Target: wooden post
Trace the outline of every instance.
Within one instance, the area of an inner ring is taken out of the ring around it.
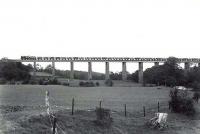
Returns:
[[[160,110],[160,106],[158,101],[158,113]]]
[[[145,118],[146,114],[145,112],[147,112],[145,110],[145,106],[143,106],[143,114]]]
[[[126,105],[125,103],[124,106],[125,118],[127,116],[127,112]]]
[[[54,117],[53,126],[53,134],[56,134],[56,117]]]
[[[50,95],[49,91],[46,91],[45,101],[45,105],[47,109],[47,114],[50,115],[50,108],[49,97],[49,93]]]
[[[74,97],[72,100],[72,115],[74,115]]]
[[[171,108],[170,102],[168,102],[168,103],[169,107],[169,111]]]
[[[103,117],[102,104],[102,101],[100,101],[99,103],[99,107],[100,117],[100,121]]]
[[[102,107],[102,101],[100,101],[99,106],[100,110]]]

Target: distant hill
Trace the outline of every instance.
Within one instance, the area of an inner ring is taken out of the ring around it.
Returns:
[[[74,79],[87,80],[88,78],[88,72],[84,71],[80,71],[74,70]],[[68,70],[55,70],[55,73],[56,77],[63,78],[70,78],[70,71]],[[51,77],[52,75],[51,70],[41,70],[43,71],[39,70],[41,71],[36,72],[36,76],[41,77]],[[92,72],[92,75],[93,79],[100,80],[104,80],[105,76],[105,74],[96,72]],[[30,72],[31,75],[33,75],[33,72]]]
[[[36,72],[36,76],[41,77],[52,77],[52,74],[45,72]],[[30,75],[33,76],[33,72],[30,72]]]

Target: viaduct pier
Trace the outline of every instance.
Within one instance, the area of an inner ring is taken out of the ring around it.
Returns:
[[[33,74],[35,77],[36,73],[36,63],[39,62],[51,62],[52,64],[52,75],[55,76],[55,63],[58,62],[69,62],[70,64],[70,79],[74,79],[74,63],[77,62],[87,62],[88,64],[88,80],[92,80],[92,63],[95,62],[104,62],[105,64],[105,80],[109,79],[109,71],[110,73],[109,67],[109,63],[112,62],[121,62],[122,64],[122,80],[127,80],[127,76],[126,65],[127,62],[133,62],[138,63],[138,68],[139,72],[138,75],[139,83],[143,83],[143,64],[146,63],[154,63],[155,67],[159,65],[159,63],[163,63],[167,61],[167,58],[143,58],[123,57],[45,57],[25,56],[21,56],[21,59],[13,59],[8,61],[15,62],[33,62],[34,72]],[[198,66],[200,66],[200,59],[198,58],[178,58],[178,62],[180,63],[184,63],[184,67],[187,71],[190,67],[190,63],[198,63]]]

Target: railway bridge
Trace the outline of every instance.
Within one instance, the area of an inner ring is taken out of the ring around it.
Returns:
[[[138,63],[138,67],[139,73],[138,72],[139,83],[143,83],[143,64],[146,63],[154,63],[155,67],[159,65],[159,63],[163,63],[167,61],[167,58],[147,58],[121,57],[45,57],[27,56],[21,56],[21,59],[9,59],[9,61],[14,62],[33,62],[34,71],[33,72],[34,77],[36,74],[36,63],[39,62],[51,62],[52,64],[52,76],[55,76],[55,63],[58,62],[70,62],[70,79],[74,79],[74,63],[77,62],[88,62],[88,80],[92,80],[92,63],[95,62],[104,62],[105,64],[105,80],[109,79],[109,63],[112,62],[121,62],[122,64],[122,80],[127,80],[127,76],[126,65],[127,62],[134,62]],[[200,66],[200,59],[198,58],[178,58],[179,63],[184,63],[184,67],[187,71],[190,67],[190,63],[198,63],[198,66]],[[6,60],[5,58],[4,60],[0,60],[5,62]]]

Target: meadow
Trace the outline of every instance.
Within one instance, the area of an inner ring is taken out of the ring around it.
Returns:
[[[199,116],[192,118],[170,112],[168,109],[169,94],[170,88],[162,87],[70,87],[58,85],[1,85],[0,88],[0,133],[27,134],[36,134],[51,133],[51,125],[48,116],[46,115],[45,102],[45,93],[48,89],[50,93],[50,102],[51,108],[56,114],[58,118],[58,125],[60,128],[57,133],[82,134],[94,133],[101,134],[139,134],[137,133],[146,134],[157,134],[161,133],[168,134],[183,134],[192,133],[196,134],[200,131]],[[96,119],[94,110],[98,106],[100,101],[102,101],[102,107],[111,109],[112,112],[113,124],[111,128],[103,128],[94,125],[93,121]],[[160,105],[160,112],[165,112],[169,113],[168,124],[169,127],[165,130],[161,131],[148,128],[145,124],[148,120],[152,118],[157,110],[158,101]],[[75,98],[75,114],[73,117],[70,112],[72,98]],[[127,117],[124,116],[124,104],[127,104]],[[143,105],[146,109],[146,116],[143,118]]]
[[[123,109],[123,104],[127,104],[128,109],[137,111],[138,110],[145,106],[149,107],[156,106],[159,100],[161,105],[167,103],[169,99],[169,88],[166,88],[148,87],[71,87],[56,85],[0,85],[0,101],[1,105],[12,105],[35,106],[45,106],[45,91],[49,90],[50,94],[50,104],[53,106],[62,106],[67,108],[71,108],[71,101],[73,97],[75,99],[75,103],[77,109],[93,109],[99,105],[99,101],[102,101],[102,105],[109,108],[113,110],[119,110]]]

